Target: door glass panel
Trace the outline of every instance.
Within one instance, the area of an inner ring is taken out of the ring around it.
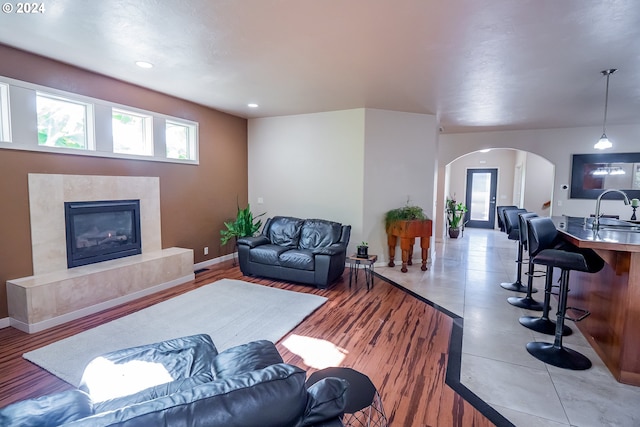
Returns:
[[[491,173],[483,173],[477,172],[472,174],[472,189],[471,187],[472,194],[470,214],[470,220],[486,221],[489,219],[490,207]]]

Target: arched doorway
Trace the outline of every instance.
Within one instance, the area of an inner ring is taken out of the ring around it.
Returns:
[[[555,170],[555,165],[539,155],[525,151],[507,148],[499,148],[489,150],[475,151],[459,157],[446,165],[444,184],[444,199],[451,197],[468,204],[475,199],[477,206],[468,206],[472,211],[481,207],[486,212],[476,212],[476,217],[483,219],[490,208],[493,212],[496,206],[505,205],[515,205],[536,213],[541,216],[551,216]],[[473,195],[468,182],[468,176],[470,172],[492,170],[496,169],[495,195],[491,197],[490,188],[481,185],[482,191],[488,191],[488,199],[483,195]],[[486,223],[493,222],[487,227],[495,228],[495,221],[491,218],[485,218]],[[473,226],[479,224],[472,221],[467,226]],[[442,232],[444,236],[445,229],[443,221]]]

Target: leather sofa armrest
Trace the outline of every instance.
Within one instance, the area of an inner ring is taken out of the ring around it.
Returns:
[[[332,424],[335,420],[339,420],[343,414],[346,405],[347,391],[349,384],[347,380],[335,377],[327,377],[312,385],[307,390],[307,403],[303,420],[301,424],[301,427],[327,425],[342,425],[342,423],[338,424]]]
[[[251,237],[242,237],[237,240],[238,245],[242,244],[245,245],[249,246],[251,248],[270,243],[269,239],[265,236],[263,235],[259,235],[261,236]]]
[[[350,225],[343,225],[342,227],[342,231],[339,243],[346,247],[348,244],[350,239],[351,227]]]
[[[339,244],[334,244],[327,247],[315,249],[313,252],[314,255],[329,255],[331,256],[340,254],[344,252],[345,252],[345,248],[343,245]]]
[[[279,363],[283,363],[283,359],[272,342],[265,340],[259,340],[236,346],[225,350],[218,354],[214,360],[212,366],[212,371],[217,379],[231,377],[267,367]]]
[[[22,401],[10,405],[0,410],[0,425],[4,427],[47,426],[61,425],[67,423],[93,415],[93,404],[88,394],[79,390],[70,390],[62,392]]]

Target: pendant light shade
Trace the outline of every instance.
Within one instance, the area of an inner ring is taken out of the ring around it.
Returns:
[[[617,69],[608,69],[601,71],[602,75],[606,76],[606,83],[605,104],[603,126],[603,132],[600,138],[594,146],[595,149],[601,149],[599,150],[607,149],[612,147],[612,143],[608,138],[606,134],[606,125],[608,105],[609,79],[610,75],[614,73]]]

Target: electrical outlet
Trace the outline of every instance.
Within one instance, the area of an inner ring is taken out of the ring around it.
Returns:
[[[209,248],[208,247],[204,247],[204,255],[208,255],[209,251]]]

